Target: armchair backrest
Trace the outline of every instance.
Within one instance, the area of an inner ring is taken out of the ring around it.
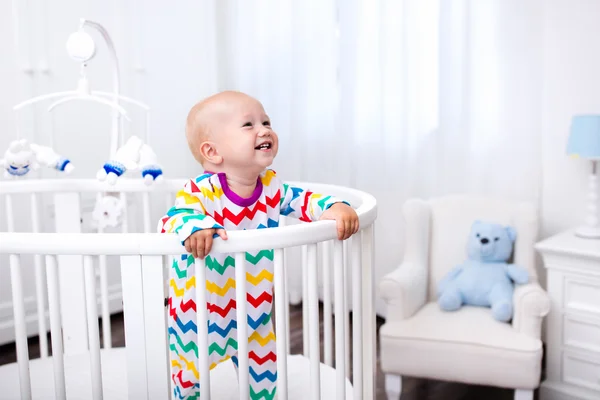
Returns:
[[[457,264],[464,262],[467,256],[466,249],[468,236],[473,222],[477,219],[511,226],[517,230],[517,236],[513,253],[512,262],[528,269],[533,281],[537,281],[534,245],[537,239],[539,227],[537,209],[533,204],[524,202],[513,202],[496,198],[472,196],[468,195],[452,195],[426,201],[430,211],[429,267],[428,297],[429,301],[435,301],[437,284],[444,275]]]

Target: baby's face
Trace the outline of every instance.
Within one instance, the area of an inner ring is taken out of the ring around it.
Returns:
[[[223,168],[256,168],[259,172],[271,165],[278,151],[278,138],[276,133],[272,130],[270,120],[259,101],[247,96],[238,96],[233,100],[229,101],[211,126],[212,126],[216,134],[213,140],[219,153],[223,158]]]

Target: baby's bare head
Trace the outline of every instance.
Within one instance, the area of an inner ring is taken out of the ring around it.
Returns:
[[[219,134],[219,125],[226,121],[241,103],[251,101],[258,102],[257,100],[243,93],[235,91],[225,91],[216,94],[204,99],[192,107],[188,114],[186,124],[185,132],[188,145],[195,159],[203,165],[204,159],[200,150],[203,142],[215,139],[215,135]]]

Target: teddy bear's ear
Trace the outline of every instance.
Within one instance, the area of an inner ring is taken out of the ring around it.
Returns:
[[[481,224],[481,221],[479,220],[475,220],[472,225],[472,229],[473,228]]]
[[[504,228],[506,229],[506,230],[510,239],[510,240],[514,242],[516,239],[517,232],[516,231],[513,227],[509,226],[508,226]]]

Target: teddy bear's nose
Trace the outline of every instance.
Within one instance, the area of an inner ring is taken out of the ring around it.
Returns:
[[[480,240],[482,244],[486,244],[489,243],[489,239],[485,238],[483,238]]]

